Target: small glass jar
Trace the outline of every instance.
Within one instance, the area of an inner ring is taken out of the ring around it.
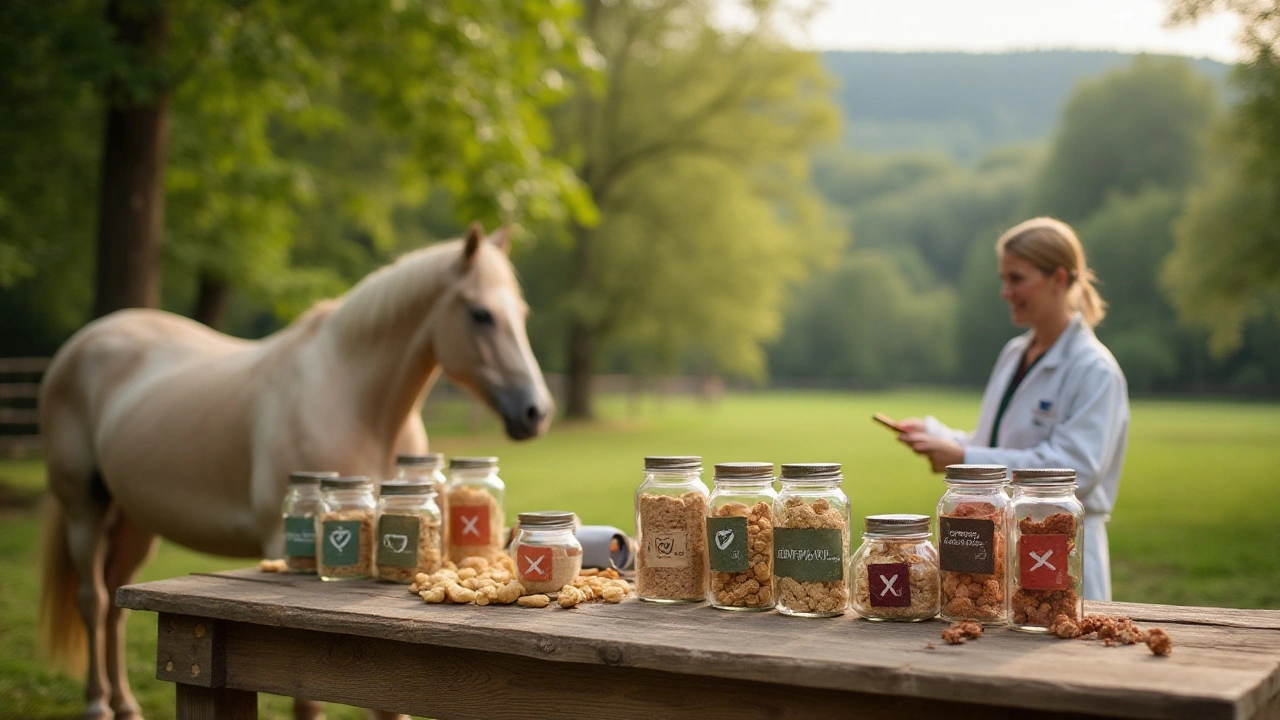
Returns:
[[[772,462],[716,463],[712,491],[709,499],[706,531],[709,556],[711,590],[707,598],[712,607],[729,610],[768,610],[774,606],[773,571],[773,507],[778,495],[773,487],[774,475]]]
[[[383,484],[377,506],[378,513],[375,561],[375,570],[378,580],[409,584],[417,573],[435,573],[442,565],[441,515],[435,501],[435,486],[428,482],[389,482]]]
[[[450,561],[456,562],[475,556],[493,559],[503,553],[505,532],[505,515],[504,511],[505,485],[498,475],[498,459],[494,457],[454,457],[449,464],[449,481],[446,505],[449,515],[448,544]]]
[[[1016,548],[1016,562],[1011,564],[1008,581],[1010,587],[1009,622],[1013,629],[1034,632],[1047,632],[1061,614],[1074,622],[1080,621],[1082,610],[1082,574],[1084,509],[1075,496],[1075,471],[1071,469],[1016,469],[1012,471],[1015,494],[1012,502],[1011,547]]]
[[[787,615],[813,617],[829,617],[844,614],[848,602],[847,553],[849,534],[849,501],[841,489],[842,477],[840,463],[813,463],[809,464],[785,464],[781,466],[781,490],[775,503],[774,570],[778,612]]]
[[[904,514],[866,516],[862,544],[853,556],[851,573],[853,585],[851,606],[858,615],[872,621],[922,621],[935,617],[939,610],[939,592],[938,555],[930,539],[930,517],[925,515]]]
[[[320,483],[322,494],[320,512],[316,515],[317,573],[325,581],[367,578],[372,574],[374,524],[376,505],[371,481],[364,476],[322,478]]]
[[[434,500],[440,512],[442,537],[447,548],[448,524],[447,499],[448,480],[444,472],[445,457],[443,453],[427,453],[423,455],[396,455],[396,476],[389,482],[396,483],[429,482],[434,486]]]
[[[284,560],[288,573],[316,574],[316,548],[315,517],[321,503],[320,484],[321,478],[338,476],[337,472],[317,472],[299,471],[290,474],[288,487],[282,506],[284,537]]]
[[[1007,545],[1010,502],[1006,493],[1007,469],[1000,465],[952,465],[947,467],[945,477],[946,489],[937,506],[941,617],[948,621],[975,621],[985,624],[1004,624],[1007,617]]]
[[[572,512],[559,511],[519,513],[517,526],[510,553],[515,560],[517,577],[527,594],[545,594],[555,597],[561,588],[572,583],[582,570],[582,547],[575,535],[576,517]]]
[[[697,456],[651,456],[645,458],[645,477],[635,494],[635,506],[638,550],[636,562],[636,589],[640,599],[653,602],[702,602],[707,596],[708,560],[706,542],[707,491],[701,480],[701,458]]]

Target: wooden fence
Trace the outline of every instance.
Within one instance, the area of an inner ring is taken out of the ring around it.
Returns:
[[[36,451],[40,445],[37,409],[37,403],[40,381],[50,362],[50,358],[0,358],[0,456],[22,457]]]

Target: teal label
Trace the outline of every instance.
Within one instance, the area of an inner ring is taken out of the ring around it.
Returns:
[[[732,573],[745,572],[749,566],[746,517],[707,517],[707,541],[710,559],[710,569],[714,572],[728,572]]]
[[[385,515],[380,518],[378,527],[377,562],[379,566],[410,568],[417,566],[417,554],[419,535],[419,518],[414,516],[394,515]]]
[[[329,567],[343,567],[359,565],[361,555],[361,531],[362,521],[323,521],[322,563]]]
[[[311,517],[288,517],[284,519],[285,542],[285,553],[287,557],[304,558],[315,557],[316,550],[315,533],[315,519]]]
[[[776,528],[774,533],[775,576],[791,578],[802,582],[838,582],[844,580],[844,552],[842,535],[840,529]]]

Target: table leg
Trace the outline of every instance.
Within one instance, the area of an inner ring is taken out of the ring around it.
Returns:
[[[176,684],[176,720],[257,720],[257,693],[225,688],[209,688],[180,683]]]

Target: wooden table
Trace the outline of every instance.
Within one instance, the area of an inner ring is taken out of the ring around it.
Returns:
[[[265,574],[255,570],[183,577],[120,588],[116,600],[121,607],[160,612],[157,677],[177,683],[178,719],[237,720],[256,717],[256,692],[292,695],[440,718],[781,718],[1045,718],[1098,717],[1218,719],[1280,718],[1280,611],[1255,611],[1089,602],[1085,611],[1129,615],[1145,627],[1163,626],[1176,643],[1171,657],[1154,657],[1144,645],[1105,647],[1100,641],[1065,640],[996,628],[961,646],[941,642],[942,621],[913,624],[870,623],[848,616],[831,619],[787,618],[774,613],[732,613],[701,606],[661,606],[629,600],[620,605],[591,604],[574,609],[426,605],[401,587],[369,582],[323,583],[312,577]]]

